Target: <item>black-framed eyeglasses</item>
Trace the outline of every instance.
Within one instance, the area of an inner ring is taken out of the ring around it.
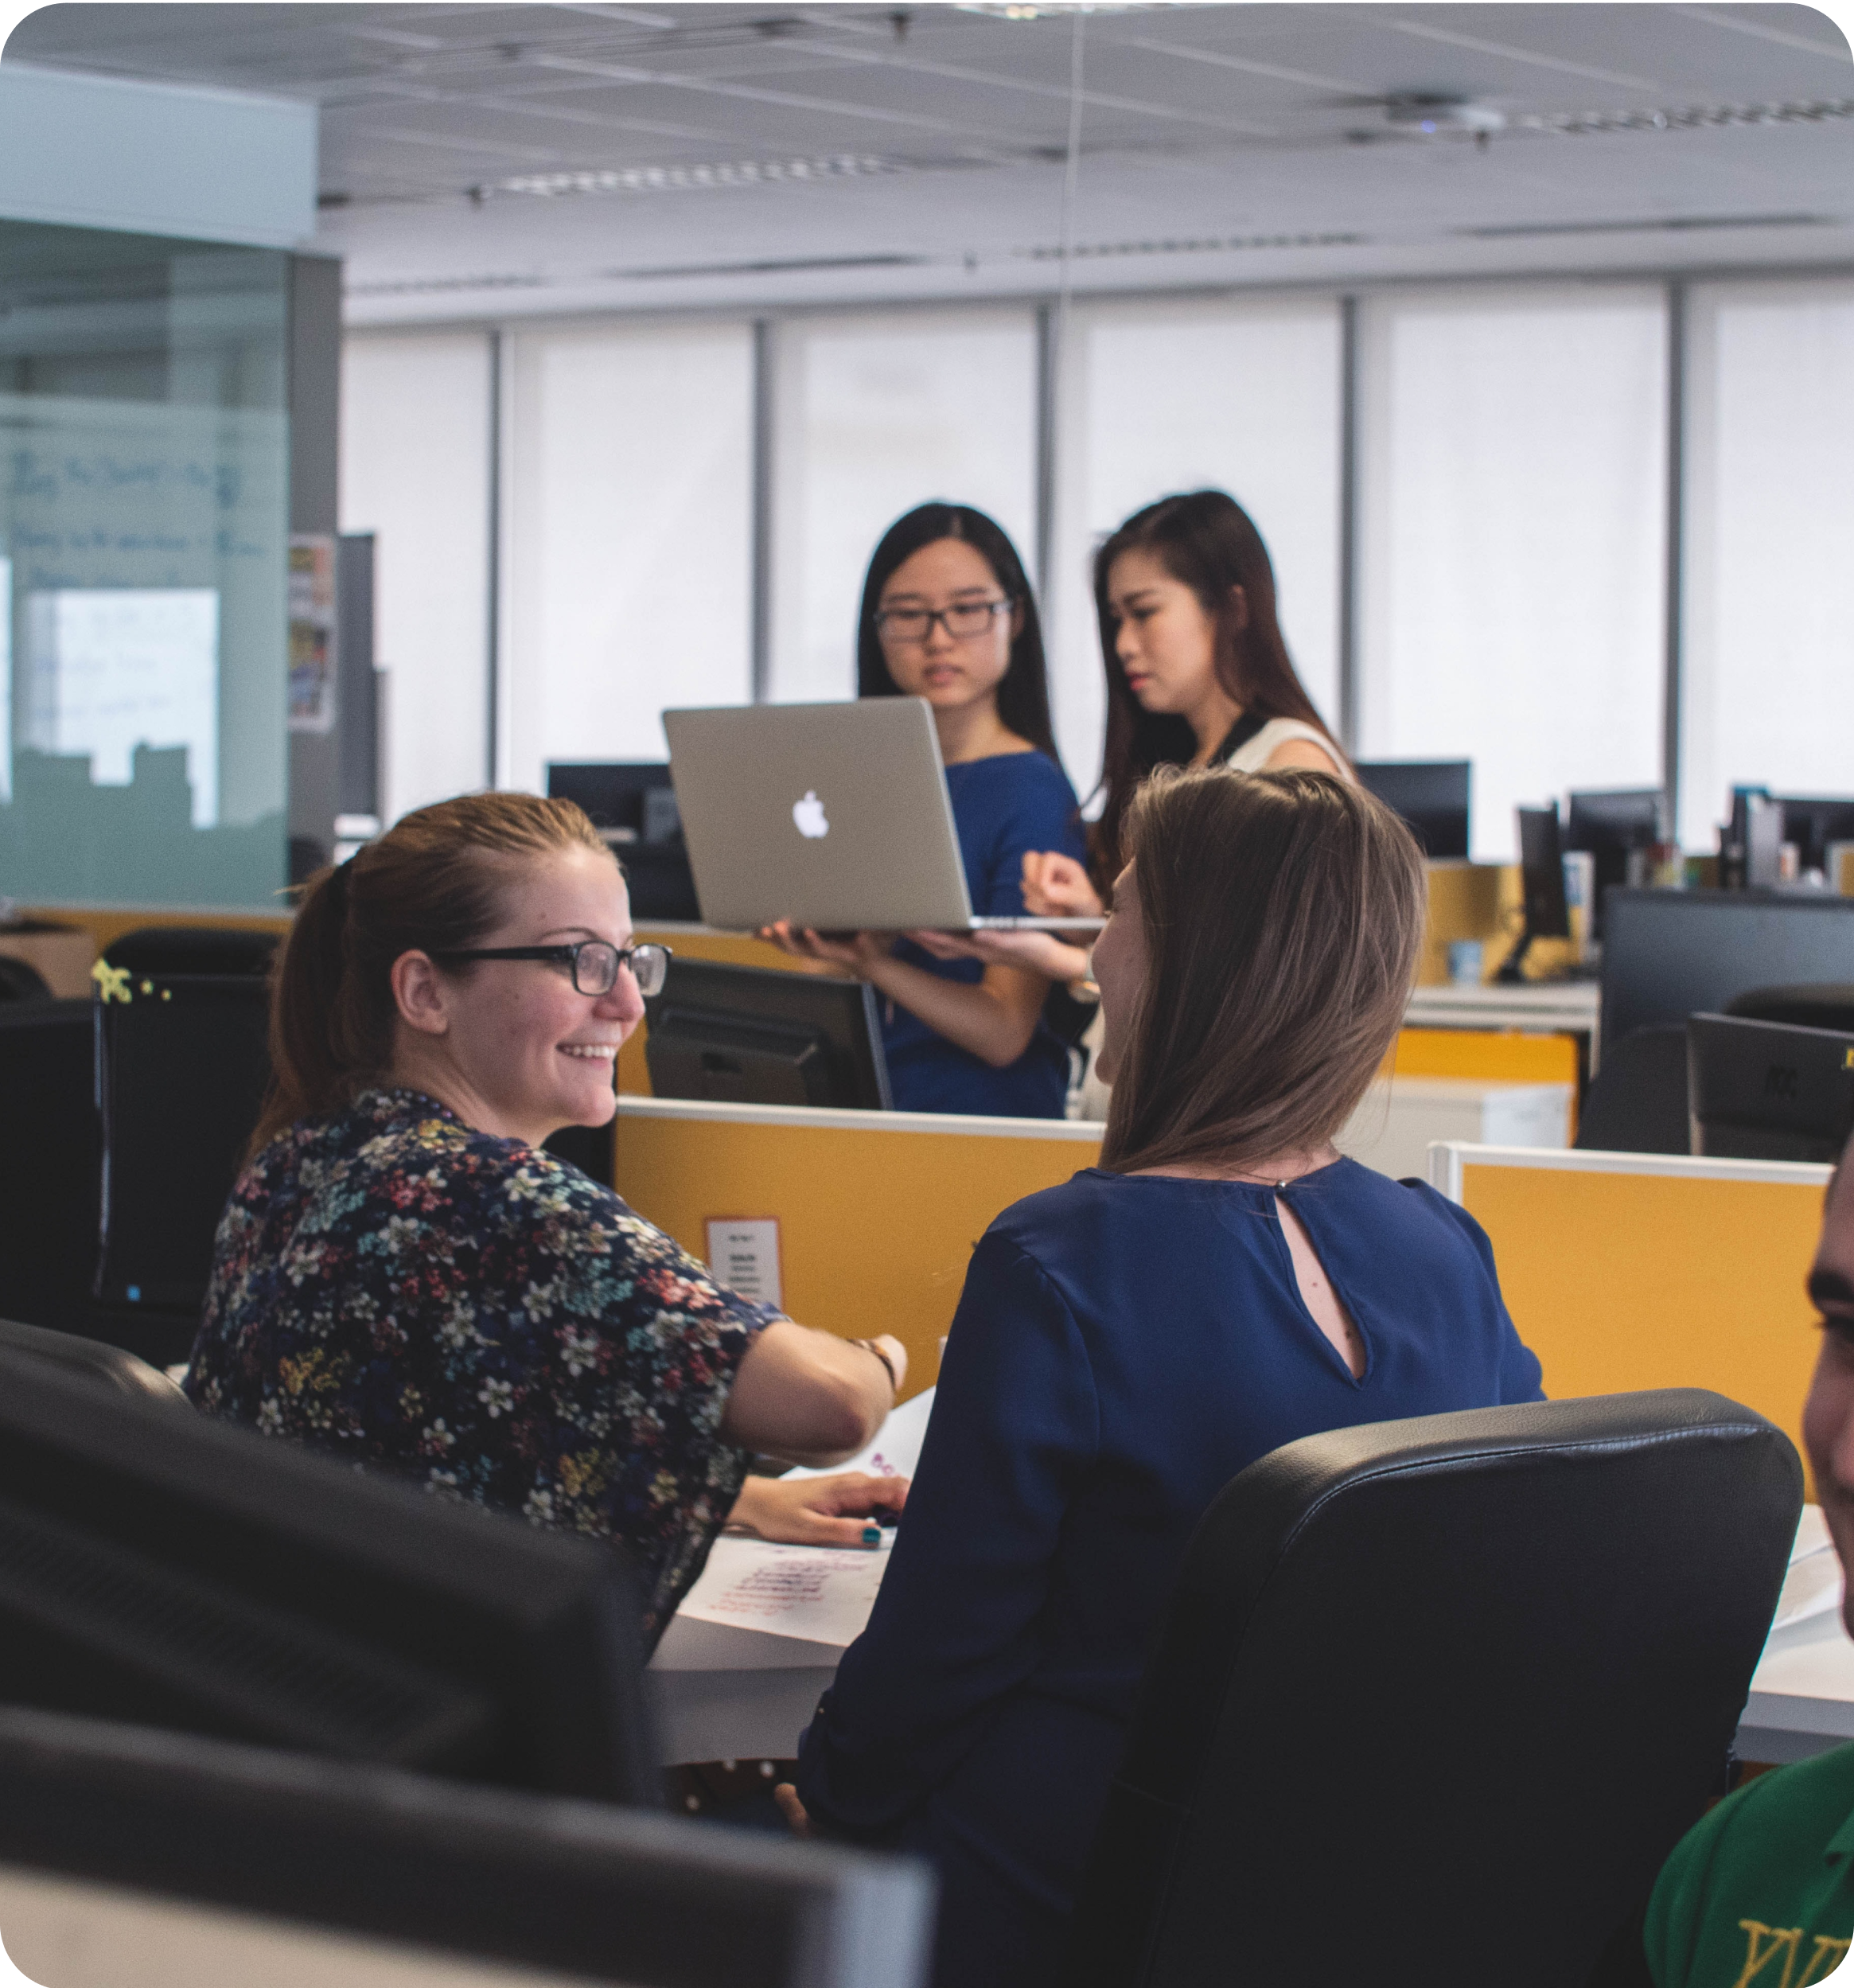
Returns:
[[[447,950],[431,955],[439,961],[508,960],[540,961],[569,966],[575,991],[597,997],[610,992],[621,969],[629,968],[641,995],[648,999],[663,991],[672,949],[661,944],[648,943],[621,949],[601,940],[553,945]]]
[[[977,639],[989,631],[999,613],[1011,611],[1017,604],[1009,598],[993,600],[958,602],[943,609],[894,608],[878,610],[873,618],[878,634],[887,639],[913,643],[926,641],[935,622],[940,622],[952,640],[965,641]]]

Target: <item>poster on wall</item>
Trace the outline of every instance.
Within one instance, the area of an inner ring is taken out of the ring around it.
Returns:
[[[289,544],[288,614],[289,726],[292,731],[328,734],[336,724],[335,582],[336,540],[332,535],[300,534],[291,536]]]

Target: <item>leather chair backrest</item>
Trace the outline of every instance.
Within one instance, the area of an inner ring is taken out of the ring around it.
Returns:
[[[41,974],[28,961],[0,953],[0,1002],[45,1002],[51,998],[51,989]]]
[[[134,1397],[192,1412],[192,1405],[181,1390],[166,1374],[123,1349],[94,1339],[0,1318],[0,1351],[21,1354]]]
[[[1581,1107],[1576,1146],[1586,1150],[1686,1154],[1691,1151],[1686,1031],[1684,1023],[1638,1028],[1613,1043],[1604,1042],[1601,1062]]]
[[[1224,1490],[1201,1522],[1150,1661],[1130,1737],[1079,1895],[1065,1988],[1273,1988],[1353,1981],[1463,1988],[1579,1988],[1642,1904],[1666,1854],[1717,1789],[1781,1586],[1801,1505],[1801,1469],[1789,1439],[1755,1413],[1709,1392],[1683,1390],[1567,1401],[1365,1425],[1303,1439],[1256,1461]]]
[[[138,976],[267,974],[281,940],[276,933],[237,928],[154,926],[135,929],[117,937],[104,951],[104,961]]]

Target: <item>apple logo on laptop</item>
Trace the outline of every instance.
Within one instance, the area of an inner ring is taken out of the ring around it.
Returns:
[[[808,789],[803,797],[793,805],[792,813],[794,823],[801,836],[809,839],[822,838],[829,833],[829,825],[824,805],[814,791]]]

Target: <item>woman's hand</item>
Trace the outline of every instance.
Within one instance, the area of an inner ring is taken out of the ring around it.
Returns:
[[[792,1834],[796,1837],[809,1839],[813,1834],[808,1814],[793,1783],[781,1783],[774,1787],[774,1799]]]
[[[1022,860],[1022,891],[1026,914],[1041,917],[1101,917],[1105,910],[1081,863],[1058,852],[1026,852]]]
[[[760,930],[759,937],[791,955],[824,961],[843,968],[860,976],[866,976],[869,968],[890,956],[896,939],[894,934],[861,931],[841,937],[828,937],[811,928],[796,928],[789,920],[780,920]]]
[[[906,1504],[909,1480],[902,1477],[853,1473],[835,1476],[796,1479],[748,1477],[729,1518],[729,1526],[746,1529],[764,1540],[781,1543],[874,1549],[880,1545],[882,1518],[899,1513]]]
[[[906,936],[934,957],[942,959],[974,958],[987,963],[1019,967],[1041,974],[1054,982],[1071,983],[1088,978],[1090,957],[1085,949],[1065,942],[1056,934],[1037,931],[983,930],[966,934],[916,930]]]

